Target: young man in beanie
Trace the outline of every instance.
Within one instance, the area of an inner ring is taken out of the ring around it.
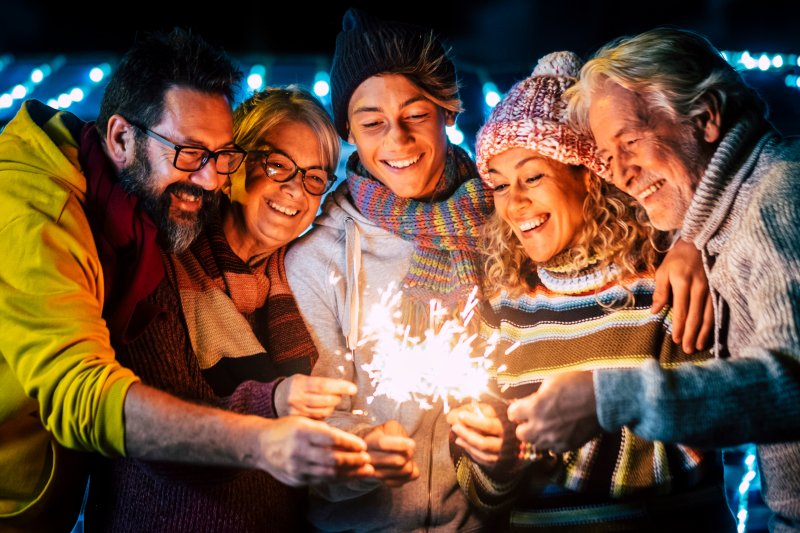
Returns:
[[[782,138],[765,119],[765,104],[704,37],[688,31],[661,28],[605,45],[584,67],[571,104],[578,122],[595,136],[601,157],[609,166],[608,179],[642,203],[654,225],[662,229],[680,229],[682,238],[694,244],[702,253],[711,285],[717,320],[715,361],[666,369],[650,363],[640,368],[564,374],[544,383],[536,396],[513,406],[509,414],[525,412],[530,422],[519,426],[518,436],[538,447],[560,451],[575,448],[599,432],[626,426],[641,437],[704,447],[718,447],[757,442],[762,493],[773,514],[771,531],[800,531],[800,385],[800,195],[800,138]],[[568,413],[557,406],[572,405]]]
[[[485,228],[482,250],[487,258],[485,286],[487,301],[481,307],[482,338],[500,338],[496,353],[497,387],[509,402],[532,395],[545,378],[561,370],[636,367],[651,360],[663,366],[694,363],[710,358],[708,350],[688,354],[670,339],[672,312],[667,307],[655,316],[649,312],[655,285],[655,266],[661,256],[655,245],[666,237],[641,220],[635,200],[601,179],[602,166],[590,137],[573,129],[567,122],[565,91],[575,83],[582,61],[571,52],[555,52],[542,58],[530,77],[516,84],[497,105],[477,136],[477,165],[482,178],[494,192],[495,214]],[[736,527],[724,494],[719,453],[643,440],[625,428],[599,436],[573,452],[557,454],[521,446],[514,434],[516,424],[505,417],[506,405],[499,402],[482,406],[480,415],[469,403],[447,414],[457,436],[454,458],[460,483],[474,504],[489,513],[512,508],[509,520],[512,531],[535,526],[550,531],[651,531],[696,531],[733,532]]]
[[[246,154],[234,144],[231,102],[241,73],[223,53],[189,31],[177,30],[145,36],[124,56],[105,90],[97,123],[85,123],[67,112],[58,112],[34,100],[26,102],[0,135],[0,407],[0,531],[70,531],[76,520],[85,486],[84,451],[146,459],[262,469],[286,484],[299,485],[344,474],[370,473],[363,440],[322,423],[301,418],[267,419],[192,404],[142,384],[137,376],[116,361],[114,347],[127,343],[164,312],[147,299],[165,279],[161,253],[183,251],[196,236],[223,177],[237,170]]]
[[[291,247],[286,259],[289,282],[321,355],[312,373],[332,377],[345,377],[358,384],[359,394],[344,401],[328,423],[363,436],[377,473],[376,479],[314,489],[309,514],[313,526],[324,531],[473,531],[482,528],[458,486],[448,448],[449,427],[440,401],[428,409],[410,401],[399,404],[380,395],[369,401],[374,391],[363,365],[372,359],[372,343],[360,344],[359,331],[372,307],[380,301],[380,293],[393,282],[403,291],[402,324],[410,326],[410,334],[421,336],[428,319],[429,301],[435,298],[450,310],[460,311],[473,287],[479,284],[480,266],[476,252],[478,229],[491,211],[490,192],[482,186],[473,162],[465,151],[448,143],[445,127],[452,124],[461,108],[454,65],[438,38],[429,29],[379,20],[357,9],[345,13],[342,32],[338,34],[331,72],[333,117],[341,138],[355,144],[356,151],[348,162],[346,179],[326,200],[314,228]],[[352,410],[366,411],[371,418],[353,415]]]

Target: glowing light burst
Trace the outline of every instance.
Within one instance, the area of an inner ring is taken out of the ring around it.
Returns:
[[[473,344],[478,335],[468,333],[467,326],[474,315],[477,287],[471,293],[459,319],[445,319],[449,311],[440,306],[436,300],[430,300],[430,322],[421,339],[409,335],[409,328],[398,324],[399,308],[402,292],[396,290],[393,283],[381,295],[379,303],[374,305],[367,315],[359,344],[373,343],[372,349],[373,357],[371,363],[362,364],[362,369],[367,372],[374,388],[373,396],[366,399],[371,404],[375,396],[385,396],[399,403],[410,400],[417,401],[422,408],[428,409],[439,400],[443,400],[445,413],[450,409],[450,398],[459,401],[469,398],[476,399],[482,394],[487,392],[492,363],[489,356],[495,348],[497,338],[489,339],[481,355],[475,356]]]

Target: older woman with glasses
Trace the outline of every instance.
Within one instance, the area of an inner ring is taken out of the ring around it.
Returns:
[[[288,286],[284,266],[285,246],[309,227],[319,208],[321,197],[332,185],[340,147],[336,131],[324,108],[306,91],[293,86],[257,92],[234,111],[236,149],[192,154],[189,147],[176,147],[175,166],[214,159],[220,173],[231,170],[225,197],[190,248],[165,260],[169,283],[147,302],[162,309],[162,319],[151,324],[119,353],[120,360],[153,386],[202,403],[218,405],[234,411],[266,417],[297,415],[320,419],[330,414],[343,395],[356,393],[356,386],[348,381],[307,376],[318,355]],[[305,491],[286,487],[264,472],[152,463],[136,459],[106,460],[93,469],[86,519],[88,529],[115,531],[295,531],[304,529]],[[265,446],[294,447],[291,454],[311,463],[329,461],[312,442],[300,446],[306,418],[288,417],[285,431]],[[354,467],[349,475],[370,474],[371,467]],[[238,147],[247,152],[246,161],[238,168]]]

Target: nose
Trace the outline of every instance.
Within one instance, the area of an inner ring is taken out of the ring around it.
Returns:
[[[298,169],[292,177],[286,181],[280,183],[280,189],[288,194],[293,197],[296,195],[301,194],[304,186],[303,183],[304,175],[302,171]]]
[[[510,205],[512,209],[519,208],[523,207],[530,203],[530,199],[526,193],[526,188],[515,183],[510,185],[510,194],[509,199]]]
[[[217,173],[217,164],[216,159],[211,158],[204,166],[190,175],[190,181],[208,191],[216,191],[227,181],[228,176]]]
[[[385,137],[385,145],[389,147],[394,146],[402,146],[406,144],[410,141],[411,137],[410,131],[408,129],[405,125],[399,122],[391,122],[389,125],[389,130]]]
[[[631,159],[631,155],[620,153],[612,161],[612,180],[615,186],[626,192],[630,192],[635,180],[639,173],[640,169]]]

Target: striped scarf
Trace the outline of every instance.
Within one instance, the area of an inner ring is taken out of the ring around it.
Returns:
[[[247,380],[266,382],[295,373],[309,374],[318,354],[289,287],[284,266],[285,248],[281,248],[254,266],[247,265],[230,248],[218,218],[210,222],[188,250],[174,257],[172,264],[190,340],[204,376],[218,395],[228,395],[241,383]]]
[[[462,303],[475,286],[480,286],[481,267],[477,250],[479,230],[493,210],[492,193],[480,180],[475,164],[464,150],[454,146],[449,146],[441,189],[444,200],[427,202],[398,197],[388,188],[368,174],[355,153],[349,161],[347,183],[354,202],[359,211],[374,224],[408,241],[413,241],[415,246],[409,269],[403,281],[404,292],[417,310],[417,319],[423,321],[431,299],[436,299],[453,312]]]

